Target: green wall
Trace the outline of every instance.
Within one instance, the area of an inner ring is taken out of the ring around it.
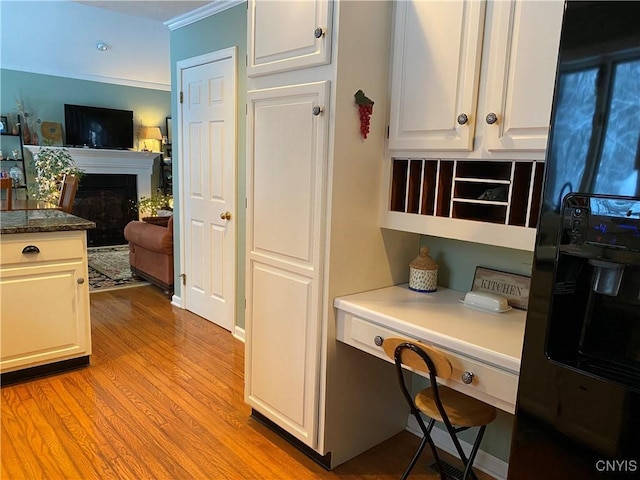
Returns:
[[[134,112],[134,122],[141,120],[145,126],[161,126],[164,131],[165,118],[170,115],[170,92],[82,80],[3,69],[0,69],[0,112],[4,115],[10,114],[15,118],[16,99],[21,98],[36,109],[38,117],[43,121],[50,121],[64,124],[64,103],[131,110]]]
[[[237,46],[237,180],[236,223],[237,227],[236,298],[236,325],[243,329],[245,324],[244,310],[245,252],[245,209],[241,207],[245,204],[246,189],[245,158],[245,134],[246,72],[246,39],[247,9],[246,4],[241,4],[187,26],[172,31],[170,38],[172,78],[172,117],[177,118],[179,84],[176,62],[227,48]],[[173,184],[175,201],[174,206],[179,217],[179,195],[178,168],[180,160],[180,148],[177,130],[179,126],[174,121],[173,128]],[[181,283],[175,285],[176,295],[181,295]],[[175,240],[179,250],[180,235],[178,231]],[[176,273],[182,273],[178,258]],[[176,218],[176,225],[179,229],[179,218]]]

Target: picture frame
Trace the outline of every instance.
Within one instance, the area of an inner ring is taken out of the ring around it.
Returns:
[[[474,291],[482,291],[500,295],[506,298],[509,305],[514,308],[527,311],[530,289],[530,277],[525,275],[506,272],[485,267],[477,266],[475,272],[471,290]]]
[[[166,117],[166,126],[167,144],[170,145],[172,144],[172,118],[170,117]]]
[[[10,133],[9,130],[8,116],[0,116],[0,132],[5,133]]]

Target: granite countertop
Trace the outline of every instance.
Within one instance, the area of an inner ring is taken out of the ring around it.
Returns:
[[[84,230],[95,228],[95,223],[85,219],[54,209],[46,209],[42,210],[26,210],[6,211],[0,212],[0,234],[32,233],[79,230]]]

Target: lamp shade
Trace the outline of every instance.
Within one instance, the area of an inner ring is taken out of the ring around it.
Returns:
[[[140,139],[145,139],[162,140],[162,135],[159,127],[142,127],[141,130],[140,135]]]

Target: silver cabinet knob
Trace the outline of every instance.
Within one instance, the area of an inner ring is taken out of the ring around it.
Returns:
[[[474,374],[471,372],[466,371],[461,375],[461,379],[464,384],[470,384],[472,383],[474,378]]]
[[[84,278],[78,278],[77,281],[77,283],[81,285],[84,284],[85,280]]]
[[[318,39],[324,36],[325,36],[325,32],[324,28],[320,27],[317,27],[314,31],[314,37]]]
[[[492,113],[487,114],[486,119],[486,123],[491,125],[492,124],[496,123],[498,118],[497,119],[497,115],[495,113],[491,112]]]
[[[376,346],[382,346],[384,340],[381,336],[377,336],[374,338],[374,342]]]
[[[463,125],[467,123],[468,121],[468,116],[464,113],[458,114],[457,121],[459,125]]]
[[[324,110],[322,107],[318,106],[314,106],[312,109],[312,114],[315,116],[317,116],[321,114]]]

